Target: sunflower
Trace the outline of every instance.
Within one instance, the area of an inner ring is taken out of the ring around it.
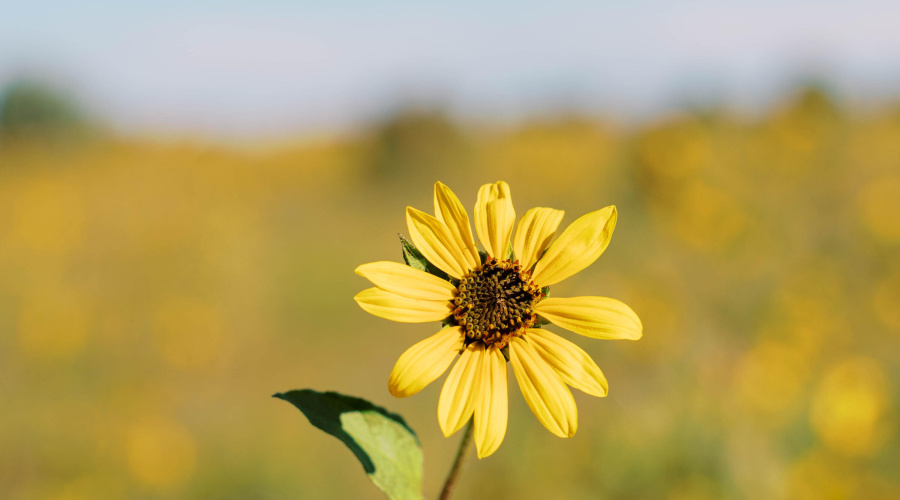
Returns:
[[[354,299],[364,310],[379,317],[400,322],[443,322],[443,329],[403,352],[389,378],[389,391],[396,397],[410,397],[438,378],[456,361],[442,388],[438,405],[438,420],[445,437],[457,432],[474,414],[474,435],[479,459],[494,453],[504,439],[508,418],[508,372],[506,365],[510,363],[526,402],[541,423],[559,437],[573,437],[577,427],[577,409],[568,385],[593,396],[606,397],[609,388],[605,377],[587,353],[573,343],[540,327],[547,323],[596,339],[639,339],[643,328],[637,315],[623,302],[603,297],[549,298],[548,288],[586,268],[602,254],[609,242],[617,220],[616,207],[610,206],[582,216],[566,228],[555,242],[550,244],[563,217],[564,211],[541,207],[529,209],[519,221],[513,238],[515,215],[508,185],[502,181],[480,187],[475,207],[475,229],[485,252],[477,251],[466,210],[448,187],[438,181],[434,191],[435,217],[408,206],[406,215],[411,241],[430,266],[424,270],[394,262],[374,262],[359,266],[355,271],[377,286],[358,293]]]

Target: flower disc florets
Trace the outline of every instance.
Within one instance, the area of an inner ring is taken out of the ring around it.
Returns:
[[[534,325],[536,318],[533,307],[543,296],[540,289],[533,284],[530,272],[522,269],[518,262],[502,261],[489,257],[479,269],[472,271],[460,280],[453,315],[465,334],[465,345],[480,339],[487,347],[494,344],[501,348],[506,346],[510,337],[522,335],[526,329]]]

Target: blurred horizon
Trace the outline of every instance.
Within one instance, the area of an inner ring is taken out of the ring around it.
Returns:
[[[725,5],[708,0],[676,5],[656,0],[630,3],[564,1],[553,6],[502,2],[445,5],[395,1],[361,5],[339,2],[258,2],[246,4],[165,1],[125,7],[108,1],[75,6],[60,0],[14,2],[0,21],[0,89],[21,77],[47,82],[70,94],[117,131],[134,134],[199,135],[230,138],[344,132],[366,122],[377,121],[407,105],[439,106],[466,120],[516,121],[569,109],[631,123],[687,107],[733,106],[744,112],[771,107],[781,96],[814,81],[856,106],[875,106],[897,97],[900,86],[900,34],[893,21],[900,18],[900,3],[883,1],[756,2],[752,5]]]

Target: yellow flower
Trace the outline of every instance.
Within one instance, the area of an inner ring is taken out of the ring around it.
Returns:
[[[546,322],[595,339],[640,339],[643,326],[635,313],[620,301],[603,297],[546,298],[548,288],[586,268],[602,254],[611,238],[618,215],[613,205],[578,218],[551,244],[564,212],[548,208],[532,208],[520,219],[513,239],[515,216],[508,185],[502,181],[480,187],[475,208],[475,230],[486,252],[484,260],[477,251],[466,211],[453,192],[439,181],[434,188],[435,217],[407,206],[407,222],[412,242],[429,262],[445,273],[448,279],[395,262],[375,262],[359,266],[355,272],[377,285],[358,294],[354,299],[366,312],[397,322],[444,322],[445,328],[402,353],[391,374],[388,388],[395,397],[410,397],[438,378],[457,359],[443,386],[438,405],[438,420],[445,437],[457,431],[474,415],[475,438],[479,459],[493,453],[503,441],[508,421],[507,358],[512,366],[525,400],[542,424],[558,437],[571,437],[577,429],[577,410],[569,386],[598,397],[606,396],[609,387],[603,374],[590,357],[576,345],[540,327]]]

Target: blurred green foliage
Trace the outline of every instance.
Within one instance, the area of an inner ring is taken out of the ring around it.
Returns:
[[[459,485],[459,498],[759,499],[900,498],[898,411],[900,379],[900,106],[865,112],[841,106],[820,90],[809,88],[753,119],[723,110],[671,115],[628,129],[588,118],[565,116],[494,128],[457,124],[433,113],[405,115],[356,135],[308,140],[275,148],[232,148],[199,142],[164,143],[121,138],[63,151],[21,141],[0,153],[0,172],[0,451],[0,498],[372,498],[376,495],[351,455],[268,395],[297,386],[359,395],[403,416],[417,431],[425,453],[425,493],[435,496],[459,438],[443,439],[435,415],[440,382],[411,398],[396,400],[387,394],[387,376],[401,352],[440,325],[389,324],[357,309],[351,297],[368,284],[352,272],[362,262],[402,259],[396,233],[405,231],[405,205],[431,211],[433,182],[446,181],[471,211],[479,185],[502,179],[510,183],[517,213],[542,205],[566,210],[564,225],[586,212],[615,203],[620,217],[610,247],[592,267],[558,286],[560,296],[599,295],[621,298],[641,316],[646,332],[639,342],[595,341],[568,335],[592,355],[609,379],[610,395],[602,400],[576,394],[581,423],[575,438],[554,438],[530,414],[511,377],[509,431],[502,447],[489,459],[469,462]]]
[[[0,140],[8,143],[34,140],[51,141],[83,138],[89,127],[83,112],[79,108],[69,97],[45,84],[29,80],[20,80],[8,85],[0,96]]]
[[[399,182],[420,179],[429,172],[444,170],[457,166],[465,149],[465,142],[462,131],[449,118],[445,113],[437,109],[408,108],[401,110],[388,119],[374,127],[372,152],[370,161],[373,179],[377,180]]]

